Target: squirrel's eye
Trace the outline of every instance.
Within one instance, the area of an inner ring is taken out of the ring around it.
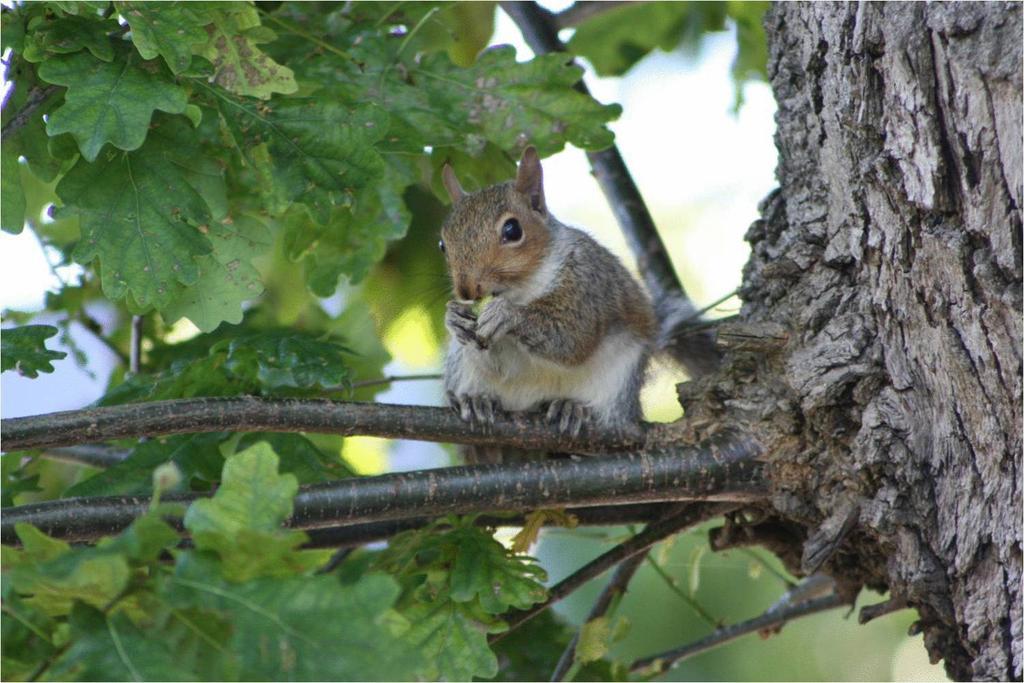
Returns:
[[[501,239],[502,243],[517,242],[522,239],[523,233],[522,229],[518,221],[514,218],[509,218],[504,224],[502,230],[502,235]]]
[[[443,253],[446,251],[444,240],[442,239],[443,240],[439,240],[438,246],[440,251]]]

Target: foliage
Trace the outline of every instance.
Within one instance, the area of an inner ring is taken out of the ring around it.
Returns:
[[[45,345],[45,340],[56,335],[59,331],[54,327],[47,325],[27,325],[21,327],[4,330],[0,337],[1,348],[0,353],[0,361],[3,371],[14,369],[24,376],[35,378],[39,372],[49,373],[53,371],[52,361],[65,358],[66,352],[48,350]]]
[[[78,324],[98,334],[119,359],[100,406],[202,396],[373,397],[375,389],[357,389],[358,381],[379,378],[388,359],[380,337],[405,311],[422,311],[439,341],[446,285],[435,245],[446,202],[439,171],[449,161],[470,190],[509,178],[521,149],[532,143],[546,157],[570,145],[593,151],[609,146],[619,105],[598,102],[572,88],[583,72],[559,54],[525,59],[508,46],[489,47],[497,3],[164,3],[99,1],[10,3],[2,13],[7,78],[14,86],[2,109],[1,228],[12,234],[28,229],[43,245],[61,285],[46,295],[46,324],[33,324],[29,312],[5,311],[2,366],[32,379],[69,354],[45,347],[55,334],[81,367],[92,366],[67,332]],[[546,573],[535,560],[511,552],[471,518],[449,518],[394,538],[383,551],[360,550],[330,573],[319,574],[332,552],[305,548],[306,534],[285,528],[298,487],[356,475],[342,457],[342,438],[321,435],[212,433],[121,443],[125,458],[104,471],[46,463],[32,453],[7,453],[0,458],[4,506],[47,498],[122,495],[154,496],[152,509],[126,530],[93,546],[71,546],[24,525],[18,528],[21,548],[3,548],[3,677],[10,680],[503,679],[546,677],[573,633],[558,618],[546,613],[494,648],[487,636],[505,630],[507,614],[545,600]],[[662,6],[621,10],[651,31],[639,40],[612,11],[581,25],[570,46],[604,73],[622,73],[652,49],[696,44],[699,34],[735,19],[741,36],[736,78],[749,78],[764,66],[755,5]],[[579,678],[620,679],[625,672],[600,652],[576,673]],[[132,316],[141,316],[141,368],[127,372]],[[210,495],[185,509],[157,502],[170,488]],[[542,648],[511,647],[520,638],[537,639]],[[156,471],[176,473],[171,482],[153,479]]]

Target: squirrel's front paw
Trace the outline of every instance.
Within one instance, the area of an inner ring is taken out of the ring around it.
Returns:
[[[484,347],[504,337],[511,327],[513,320],[513,305],[503,298],[496,297],[487,304],[477,320],[475,332],[478,339],[483,343]]]
[[[492,424],[495,418],[496,412],[501,409],[500,403],[493,397],[485,395],[457,394],[448,391],[447,396],[450,405],[464,421]]]
[[[476,331],[478,326],[477,318],[469,306],[453,301],[449,301],[446,306],[445,325],[450,334],[463,345],[472,344],[481,349],[486,348],[479,338]]]
[[[586,404],[569,399],[556,399],[549,404],[546,416],[548,421],[557,426],[562,433],[567,435],[578,436],[584,425],[591,421],[591,410]]]

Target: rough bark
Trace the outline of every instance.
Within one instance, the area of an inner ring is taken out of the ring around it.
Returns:
[[[927,649],[956,679],[1022,678],[1021,551],[1021,300],[1021,5],[997,3],[861,3],[779,3],[768,13],[769,73],[778,103],[779,188],[762,204],[762,217],[747,233],[754,252],[744,274],[742,322],[752,330],[764,323],[766,339],[789,339],[780,350],[768,345],[734,352],[724,373],[679,388],[692,424],[748,424],[774,456],[776,492],[765,519],[743,531],[747,541],[763,541],[805,572],[820,564],[842,584],[886,589],[918,610]]]

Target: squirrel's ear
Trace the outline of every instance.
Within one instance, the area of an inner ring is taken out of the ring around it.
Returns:
[[[445,163],[442,172],[443,183],[453,203],[459,201],[465,194],[464,190],[459,182],[453,169],[450,164]]]
[[[543,185],[543,178],[542,169],[539,157],[534,147],[529,145],[524,151],[519,164],[515,185],[515,189],[529,198],[531,207],[535,210],[542,213],[546,213]]]

